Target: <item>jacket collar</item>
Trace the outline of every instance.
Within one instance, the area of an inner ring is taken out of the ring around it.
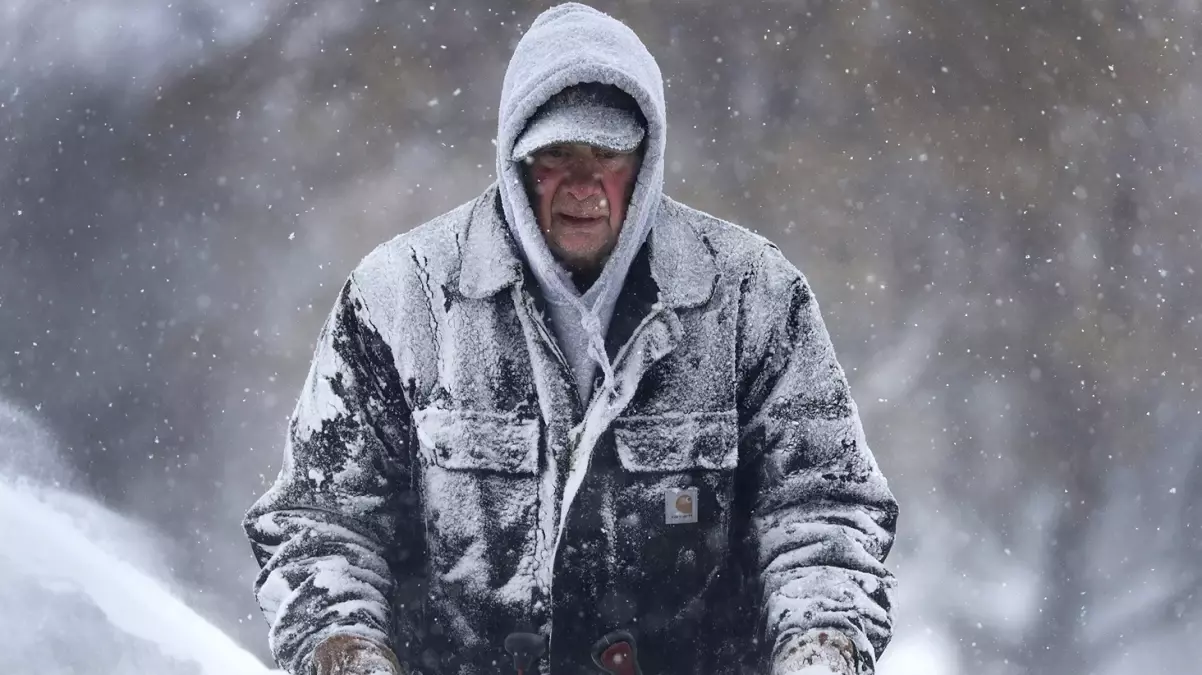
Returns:
[[[659,301],[669,308],[694,307],[705,303],[711,296],[718,273],[718,267],[712,250],[685,217],[680,206],[665,197],[661,202],[649,235],[650,266],[652,276],[660,291]],[[523,264],[505,221],[495,184],[476,203],[469,216],[461,260],[459,291],[468,298],[480,299],[493,295],[522,279]]]
[[[513,239],[505,224],[497,188],[494,184],[478,199],[471,212],[466,227],[465,242],[461,253],[459,287],[464,296],[475,299],[488,297],[517,282],[522,278],[522,262],[517,253]]]
[[[654,225],[649,234],[650,265],[652,276],[660,290],[660,302],[670,308],[694,307],[704,304],[711,297],[718,274],[718,265],[712,248],[701,236],[690,222],[681,206],[665,196],[661,198]]]

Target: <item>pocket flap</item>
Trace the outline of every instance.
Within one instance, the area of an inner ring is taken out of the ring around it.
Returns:
[[[538,419],[522,418],[515,414],[433,408],[415,411],[413,415],[419,442],[432,451],[435,463],[441,467],[454,470],[484,470],[515,474],[537,474],[540,426]]]
[[[664,415],[620,417],[614,421],[613,430],[618,457],[623,467],[631,472],[677,472],[697,469],[730,471],[737,466],[738,455],[736,411],[727,411]]]

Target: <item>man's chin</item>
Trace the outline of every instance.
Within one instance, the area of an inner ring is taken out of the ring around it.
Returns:
[[[603,266],[608,257],[608,252],[601,249],[570,249],[562,247],[555,247],[552,252],[559,263],[570,272],[589,274],[597,271]]]

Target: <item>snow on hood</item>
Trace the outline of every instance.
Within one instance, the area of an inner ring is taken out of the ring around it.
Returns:
[[[662,75],[653,57],[631,29],[606,14],[575,2],[545,10],[518,43],[506,71],[499,110],[497,149],[498,184],[506,221],[543,291],[566,357],[575,370],[582,399],[587,400],[595,364],[601,366],[608,382],[613,378],[603,339],[618,295],[634,256],[647,237],[662,195],[666,122]],[[523,186],[521,166],[511,159],[515,143],[535,111],[555,94],[568,87],[587,82],[610,84],[622,89],[637,102],[648,124],[643,161],[619,240],[598,280],[581,296],[567,271],[556,261],[542,237]]]

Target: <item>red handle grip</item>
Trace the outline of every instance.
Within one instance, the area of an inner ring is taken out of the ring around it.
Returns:
[[[608,647],[599,657],[600,666],[611,675],[639,675],[634,653],[630,643],[621,640]]]

